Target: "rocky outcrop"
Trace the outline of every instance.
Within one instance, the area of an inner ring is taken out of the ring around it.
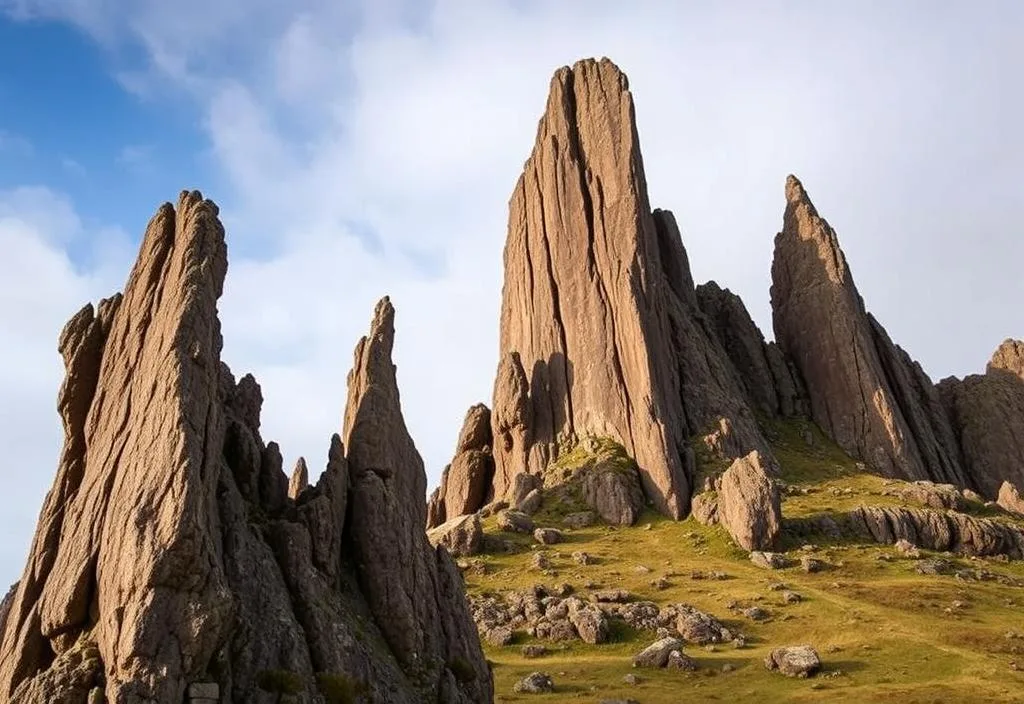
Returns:
[[[458,557],[469,556],[480,553],[483,547],[484,535],[480,518],[475,513],[456,517],[439,526],[429,530],[427,534],[429,542],[434,546],[443,545],[451,555]]]
[[[940,396],[958,439],[964,466],[975,488],[988,499],[995,499],[1005,481],[1024,486],[1024,374],[1021,370],[1021,357],[1024,343],[1008,339],[995,351],[985,374],[968,376],[962,380],[952,377],[942,380],[938,386]]]
[[[645,499],[637,466],[620,445],[608,439],[585,438],[571,450],[564,453],[545,470],[543,481],[546,502],[578,509],[591,508],[606,522],[613,525],[632,525],[638,520],[645,506]]]
[[[739,297],[727,289],[720,288],[716,282],[711,281],[696,287],[696,299],[701,309],[713,325],[717,338],[736,371],[752,407],[767,415],[788,417],[806,412],[803,389],[799,378],[775,343],[767,343]]]
[[[320,480],[291,498],[278,447],[260,438],[261,389],[250,375],[237,380],[220,360],[221,338],[216,305],[227,269],[226,246],[216,206],[196,192],[184,192],[176,208],[165,203],[150,223],[123,294],[82,309],[67,325],[58,342],[67,372],[58,403],[66,437],[56,478],[44,504],[28,561],[0,633],[0,700],[16,702],[105,700],[117,704],[141,701],[180,704],[188,691],[217,691],[222,701],[268,703],[279,700],[273,683],[281,680],[312,697],[325,682],[341,683],[375,702],[490,702],[490,676],[473,629],[457,572],[448,555],[425,542],[424,471],[402,424],[390,357],[390,306],[382,303],[371,338],[360,345],[346,413],[349,453],[336,435]],[[381,603],[399,593],[416,595],[415,602]]]
[[[767,472],[760,454],[755,451],[744,457],[736,460],[722,475],[717,483],[717,519],[729,532],[738,545],[746,550],[770,550],[774,545],[781,529],[782,519],[779,490]]]
[[[687,440],[724,416],[730,419],[745,450],[766,449],[735,373],[699,309],[684,248],[671,212],[650,210],[629,82],[612,62],[586,60],[556,72],[531,156],[511,198],[500,331],[501,358],[494,389],[495,497],[504,497],[518,473],[540,474],[552,459],[587,435],[609,438],[622,445],[639,466],[645,493],[659,511],[678,518],[688,513],[692,460],[687,460]]]
[[[987,373],[993,373],[999,370],[1009,372],[1024,381],[1024,341],[1011,339],[1006,339],[996,350],[987,367]]]
[[[786,185],[786,207],[782,231],[776,236],[771,290],[774,330],[779,346],[796,367],[807,389],[812,419],[846,451],[885,475],[910,479],[927,479],[969,487],[973,485],[961,466],[954,435],[935,388],[920,367],[903,350],[893,344],[884,330],[866,311],[834,231],[818,213],[800,182],[790,175]]]
[[[434,491],[428,504],[428,528],[436,527],[449,520],[478,511],[490,499],[494,468],[492,451],[491,412],[484,404],[478,404],[471,407],[467,413],[459,436],[455,455],[451,463],[443,471],[440,485]]]
[[[999,490],[996,502],[999,507],[1009,512],[1024,516],[1024,500],[1015,486],[1008,481],[1004,481]],[[0,607],[0,618],[2,618],[2,607]]]
[[[980,557],[1002,555],[1015,559],[1024,559],[1024,526],[1012,522],[976,517],[956,511],[892,506],[862,506],[846,514],[821,516],[786,520],[785,529],[797,536],[824,535],[835,538],[846,537],[870,540],[878,543],[891,544],[904,540],[921,549]]]
[[[297,461],[290,479],[288,489],[288,495],[292,500],[297,499],[300,493],[309,486],[308,468],[305,459],[300,457]]]

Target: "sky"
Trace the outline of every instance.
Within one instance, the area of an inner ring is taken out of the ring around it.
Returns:
[[[331,432],[339,432],[353,347],[369,325],[375,300],[389,294],[397,310],[395,356],[405,418],[434,485],[452,452],[467,407],[490,400],[498,354],[497,335],[508,199],[531,147],[553,71],[580,58],[609,56],[630,76],[652,204],[676,213],[697,281],[712,279],[740,294],[767,337],[772,338],[768,288],[774,235],[781,226],[786,174],[795,173],[837,232],[866,305],[934,379],[978,372],[1004,337],[1024,337],[1024,91],[1024,2],[794,0],[711,2],[568,0],[249,0],[0,0],[0,448],[0,583],[19,576],[43,498],[53,479],[62,436],[55,398],[64,372],[55,345],[64,322],[83,305],[121,289],[150,215],[184,189],[198,188],[219,204],[228,235],[230,269],[220,308],[225,341],[223,356],[237,376],[252,371],[264,388],[263,436],[280,442],[288,465],[305,455],[313,472],[324,465]]]

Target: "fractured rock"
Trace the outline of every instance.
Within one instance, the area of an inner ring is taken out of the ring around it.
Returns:
[[[834,231],[818,213],[799,180],[790,175],[786,184],[786,207],[782,231],[776,236],[771,292],[775,337],[784,353],[792,359],[808,391],[811,415],[816,423],[845,450],[888,476],[951,483],[961,486],[971,486],[960,462],[954,433],[935,388],[919,365],[891,341],[881,326],[866,311]]]
[[[765,657],[764,664],[768,670],[777,671],[791,677],[808,677],[818,672],[821,666],[820,658],[814,648],[808,645],[775,648]]]
[[[729,532],[738,545],[746,550],[768,550],[773,547],[781,529],[782,517],[779,490],[765,470],[763,458],[756,450],[745,457],[736,460],[722,475],[718,481],[717,519]]]
[[[648,646],[633,658],[633,667],[660,668],[666,667],[670,655],[672,651],[681,651],[683,647],[683,642],[677,638],[667,637],[658,640]]]
[[[435,527],[448,520],[475,512],[482,508],[486,502],[490,490],[494,472],[492,452],[491,412],[484,404],[476,404],[467,411],[458,439],[455,455],[443,472],[440,484],[431,496],[428,508],[428,529]]]
[[[427,532],[428,539],[433,546],[442,545],[454,556],[459,557],[471,556],[480,553],[483,547],[484,537],[481,521],[476,514],[471,514],[457,517]]]
[[[382,307],[370,341],[362,343],[350,384],[348,417],[349,457],[339,436],[332,439],[327,466],[316,485],[299,490],[292,503],[279,448],[259,437],[262,394],[253,376],[237,380],[220,360],[221,338],[216,305],[227,269],[225,241],[216,206],[197,192],[182,192],[176,208],[166,203],[150,222],[123,294],[81,309],[66,326],[58,343],[67,371],[58,402],[66,436],[55,481],[43,507],[26,567],[0,628],[0,700],[13,703],[100,701],[180,704],[195,685],[212,685],[230,700],[269,704],[277,696],[260,688],[261,673],[282,671],[300,692],[315,693],[317,671],[347,676],[370,702],[465,704],[492,700],[491,681],[457,571],[445,552],[431,549],[423,532],[425,475],[402,423],[390,354],[389,306]],[[449,667],[455,658],[463,663],[457,678]],[[390,601],[414,593],[417,603]]]
[[[1000,487],[996,503],[1001,508],[1009,512],[1024,515],[1024,500],[1014,485],[1008,481],[1004,481]]]

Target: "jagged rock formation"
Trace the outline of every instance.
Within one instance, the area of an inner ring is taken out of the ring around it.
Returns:
[[[494,474],[494,463],[492,453],[491,412],[484,404],[476,404],[468,410],[458,438],[455,455],[451,463],[444,469],[440,483],[430,497],[427,512],[427,528],[434,528],[456,517],[476,512],[489,500],[491,485]]]
[[[999,506],[1006,511],[1020,515],[1024,515],[1024,500],[1015,486],[1008,481],[1004,481],[1001,486],[996,501]],[[0,618],[2,618],[2,607],[0,607]]]
[[[805,394],[799,377],[791,367],[777,344],[765,342],[764,336],[757,327],[739,296],[726,289],[721,289],[716,282],[711,281],[696,287],[697,302],[714,326],[718,339],[737,372],[753,408],[771,416],[791,416],[806,413]]]
[[[746,550],[769,550],[773,547],[781,529],[782,517],[779,490],[764,467],[764,461],[758,452],[754,451],[745,457],[737,459],[722,475],[717,483],[718,495],[717,517],[739,546]]]
[[[929,479],[972,488],[973,483],[960,464],[955,437],[934,386],[918,364],[890,340],[882,327],[866,311],[834,231],[818,213],[800,182],[792,175],[786,180],[786,207],[782,231],[776,236],[771,290],[774,330],[780,348],[795,364],[809,394],[811,418],[844,449],[886,475],[910,479]]]
[[[692,463],[687,446],[688,438],[724,416],[729,417],[745,450],[766,448],[740,390],[740,382],[699,311],[685,251],[671,213],[650,210],[628,80],[612,62],[586,60],[556,72],[533,152],[511,198],[500,334],[501,357],[494,392],[494,497],[503,497],[519,472],[541,473],[551,459],[586,435],[609,438],[621,444],[639,465],[647,498],[662,512],[679,518],[688,512]]]
[[[991,499],[997,496],[1003,483],[1008,481],[1018,486],[1024,486],[1024,360],[1024,343],[1008,339],[996,350],[983,375],[971,375],[961,380],[951,377],[938,384],[939,393],[953,426],[958,441],[965,470],[979,492]]]
[[[297,461],[290,479],[288,489],[288,497],[294,500],[297,499],[300,493],[309,486],[308,469],[305,459],[300,457]]]
[[[358,347],[346,414],[347,454],[339,436],[332,439],[326,471],[292,500],[277,444],[264,444],[259,431],[262,394],[251,375],[237,381],[220,359],[221,339],[216,305],[227,269],[226,246],[216,206],[196,192],[184,192],[175,208],[165,203],[151,221],[123,294],[82,309],[67,325],[58,344],[68,372],[58,401],[66,440],[55,481],[44,505],[29,559],[0,630],[0,699],[16,703],[105,701],[180,704],[191,686],[233,702],[276,702],[284,685],[315,700],[320,689],[344,690],[371,702],[490,702],[490,674],[479,647],[457,572],[445,551],[431,549],[425,538],[424,470],[402,422],[391,362],[392,310],[385,300],[378,308],[371,335]]]

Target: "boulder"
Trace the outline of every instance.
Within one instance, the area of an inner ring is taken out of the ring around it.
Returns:
[[[539,672],[534,672],[522,679],[514,685],[513,691],[517,693],[536,694],[541,694],[555,691],[555,687],[552,679],[549,675]]]
[[[697,661],[693,658],[685,654],[679,650],[672,650],[669,654],[666,664],[666,669],[672,669],[692,672],[698,669]]]
[[[821,666],[820,659],[815,649],[808,645],[782,647],[773,649],[765,658],[764,663],[768,670],[776,671],[791,677],[808,677],[818,672]]]
[[[475,514],[459,516],[427,532],[428,539],[433,546],[443,545],[453,556],[464,557],[478,554],[482,551],[484,535],[480,518]]]
[[[672,651],[681,651],[683,647],[683,642],[677,638],[671,637],[666,637],[658,640],[648,646],[633,658],[633,667],[656,668],[661,668],[666,666]]]
[[[497,515],[497,525],[499,529],[508,532],[531,533],[534,529],[534,524],[532,519],[526,514],[520,511],[509,509],[501,510]]]
[[[562,542],[564,536],[559,530],[551,528],[536,528],[533,534],[535,540],[539,543],[546,545],[556,544]]]
[[[744,457],[735,460],[718,481],[718,506],[716,514],[719,522],[726,528],[739,546],[746,550],[771,550],[780,534],[782,520],[780,499],[778,488],[766,472],[763,459],[756,450]]]
[[[427,528],[432,528],[456,517],[476,512],[485,504],[491,489],[494,471],[492,452],[491,415],[490,411],[484,404],[475,404],[467,412],[458,438],[455,455],[443,472],[441,482],[429,500]]]
[[[788,564],[788,560],[784,555],[780,553],[757,551],[752,551],[749,556],[752,563],[759,567],[775,570],[785,568]]]

